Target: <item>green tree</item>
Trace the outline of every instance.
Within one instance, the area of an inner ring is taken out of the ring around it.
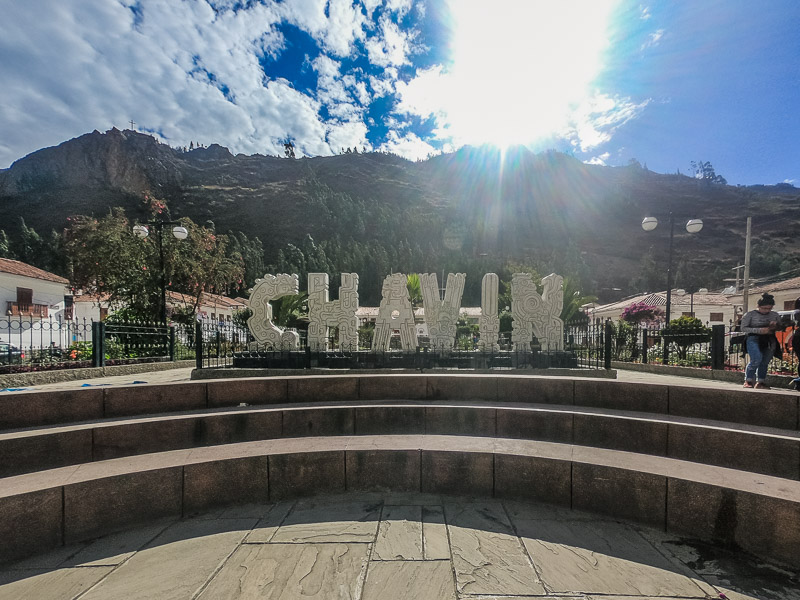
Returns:
[[[413,309],[423,305],[423,299],[421,289],[421,281],[419,275],[415,273],[407,275],[407,287]]]
[[[233,312],[232,321],[235,326],[240,328],[247,329],[248,327],[247,320],[253,315],[253,311],[248,307],[244,308]]]
[[[308,294],[304,292],[299,294],[283,296],[271,302],[273,314],[272,322],[279,327],[297,327],[308,322],[308,305],[307,307]]]
[[[69,226],[65,233],[64,249],[72,264],[72,283],[88,292],[106,296],[112,304],[125,307],[140,318],[156,318],[159,314],[161,279],[158,239],[155,231],[142,240],[133,234],[132,225],[121,208],[114,208],[106,216],[99,219],[83,216],[69,217]],[[210,229],[196,225],[189,219],[182,219],[181,223],[190,232],[185,240],[180,241],[163,232],[165,280],[168,289],[188,294],[195,298],[194,311],[203,292],[223,292],[226,287],[241,285],[243,273],[242,265],[226,255],[227,237],[215,235]]]
[[[642,256],[638,273],[630,280],[629,285],[632,290],[636,290],[642,292],[650,292],[662,289],[666,286],[665,279],[666,272],[659,270],[655,258],[655,252],[652,246]]]
[[[8,236],[4,230],[0,230],[0,258],[15,258],[11,250],[11,244]]]
[[[584,295],[577,282],[570,277],[564,277],[563,286],[563,305],[561,318],[566,324],[580,319],[585,318],[579,308],[585,304],[598,300],[595,296],[589,295]]]

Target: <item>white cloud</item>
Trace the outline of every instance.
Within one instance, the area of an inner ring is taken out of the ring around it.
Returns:
[[[366,139],[367,129],[365,124],[360,122],[346,122],[342,123],[334,123],[328,124],[328,133],[327,137],[329,145],[335,153],[339,153],[341,148],[356,147],[361,151],[365,146],[369,151],[371,148]]]
[[[538,81],[556,81],[561,72],[556,66],[533,65],[529,59],[501,74],[495,72],[506,56],[525,56],[548,49],[548,37],[510,52],[494,47],[492,57],[480,59],[477,70],[458,75],[450,66],[433,65],[409,79],[399,77],[417,50],[417,32],[397,25],[425,12],[410,0],[291,0],[244,3],[227,0],[177,2],[173,0],[119,0],[115,2],[91,0],[37,0],[36,4],[4,0],[0,28],[0,79],[4,88],[0,109],[0,168],[32,151],[96,129],[126,128],[132,118],[142,130],[158,132],[168,144],[184,146],[191,141],[226,145],[235,153],[282,154],[285,139],[293,139],[298,154],[323,155],[339,152],[341,147],[368,147],[366,117],[370,102],[381,97],[397,100],[394,114],[381,117],[381,125],[390,129],[382,148],[416,160],[437,150],[473,142],[457,124],[478,125],[470,134],[483,135],[525,129],[532,115],[549,127],[558,122],[576,146],[589,150],[607,141],[621,124],[637,116],[647,103],[597,94],[574,111],[555,114],[531,102],[545,96]],[[320,53],[310,50],[303,67],[317,75],[317,88],[310,91],[263,69],[291,45],[281,30],[287,23],[299,28],[317,41]],[[435,120],[430,140],[411,132],[410,117]],[[486,49],[475,43],[486,24],[476,17],[475,31],[463,44],[481,54]],[[374,68],[368,72],[352,66],[356,51],[364,52]],[[523,39],[527,21],[514,24],[514,39]],[[507,26],[507,21],[496,16],[494,26]],[[496,84],[511,85],[499,93]],[[575,36],[562,47],[575,46]],[[519,68],[529,74],[521,79]]]
[[[404,31],[385,14],[379,19],[379,28],[382,35],[369,39],[365,44],[370,62],[376,65],[386,67],[390,66],[397,67],[410,63],[408,56],[411,50],[411,43],[414,37],[414,32]]]
[[[582,162],[586,164],[605,166],[607,166],[607,161],[611,154],[607,152],[597,156],[595,156],[590,159]]]
[[[437,153],[436,149],[413,133],[409,132],[402,136],[395,131],[389,130],[387,141],[381,145],[380,150],[391,152],[411,160],[419,160],[427,158],[429,155]]]
[[[629,121],[637,117],[651,101],[647,100],[640,103],[634,103],[631,99],[603,94],[596,94],[585,101],[573,111],[568,127],[560,133],[583,151],[587,151],[609,141],[617,129]]]
[[[665,29],[659,29],[654,32],[649,34],[647,41],[641,46],[640,50],[644,50],[644,49],[658,45],[665,32]]]
[[[4,2],[0,31],[0,77],[4,88],[0,114],[0,128],[4,133],[0,149],[0,168],[34,150],[96,129],[127,128],[132,118],[141,130],[160,132],[168,143],[187,146],[190,140],[227,145],[234,152],[280,154],[284,138],[293,138],[300,153],[323,155],[338,151],[338,143],[365,146],[365,125],[358,123],[373,94],[390,95],[398,72],[390,66],[381,78],[369,77],[358,71],[343,74],[337,58],[353,55],[355,41],[375,38],[387,64],[405,64],[405,34],[387,24],[378,27],[368,21],[359,3],[347,0],[290,0],[243,5],[226,0],[212,2],[175,2],[171,0],[122,0],[115,2],[39,0],[35,7],[23,2]],[[271,78],[259,62],[262,56],[278,57],[288,44],[279,28],[283,22],[293,24],[316,39],[323,53],[307,65],[319,73],[319,90],[313,97],[294,89],[289,81]],[[327,107],[334,123],[325,123],[319,112],[322,105]]]
[[[649,20],[652,16],[650,12],[649,7],[640,5],[640,19],[643,20]]]

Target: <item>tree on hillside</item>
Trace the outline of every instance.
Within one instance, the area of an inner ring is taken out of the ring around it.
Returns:
[[[629,285],[632,290],[640,292],[649,292],[658,291],[666,287],[665,275],[665,271],[659,269],[656,262],[654,248],[650,247],[646,253],[642,255],[640,263],[639,270],[634,277],[630,280]]]
[[[11,246],[9,238],[4,230],[0,230],[0,258],[14,258],[13,254],[11,251]]]
[[[286,158],[292,158],[292,159],[296,158],[293,144],[290,142],[288,142],[284,144],[284,151]]]
[[[727,183],[726,179],[720,175],[716,174],[713,165],[708,161],[690,161],[690,164],[694,173],[694,178],[710,183],[722,185],[726,185]]]

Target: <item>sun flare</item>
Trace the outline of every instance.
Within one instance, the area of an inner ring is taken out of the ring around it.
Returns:
[[[591,85],[602,67],[602,55],[608,44],[607,25],[615,2],[598,0],[573,2],[528,0],[451,0],[450,7],[454,22],[451,44],[452,65],[442,89],[442,116],[449,134],[458,143],[475,144],[490,143],[500,147],[531,143],[561,132],[569,124],[572,112],[592,95]]]

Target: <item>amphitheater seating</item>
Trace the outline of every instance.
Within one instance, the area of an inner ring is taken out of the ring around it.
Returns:
[[[795,567],[800,566],[800,396],[793,393],[635,384],[597,379],[488,375],[399,374],[395,375],[347,375],[214,380],[165,385],[114,387],[59,392],[22,392],[0,396],[0,537],[0,561],[13,560],[57,546],[89,539],[163,517],[186,516],[218,506],[351,490],[416,491],[543,501],[627,519],[706,540],[732,544]]]

